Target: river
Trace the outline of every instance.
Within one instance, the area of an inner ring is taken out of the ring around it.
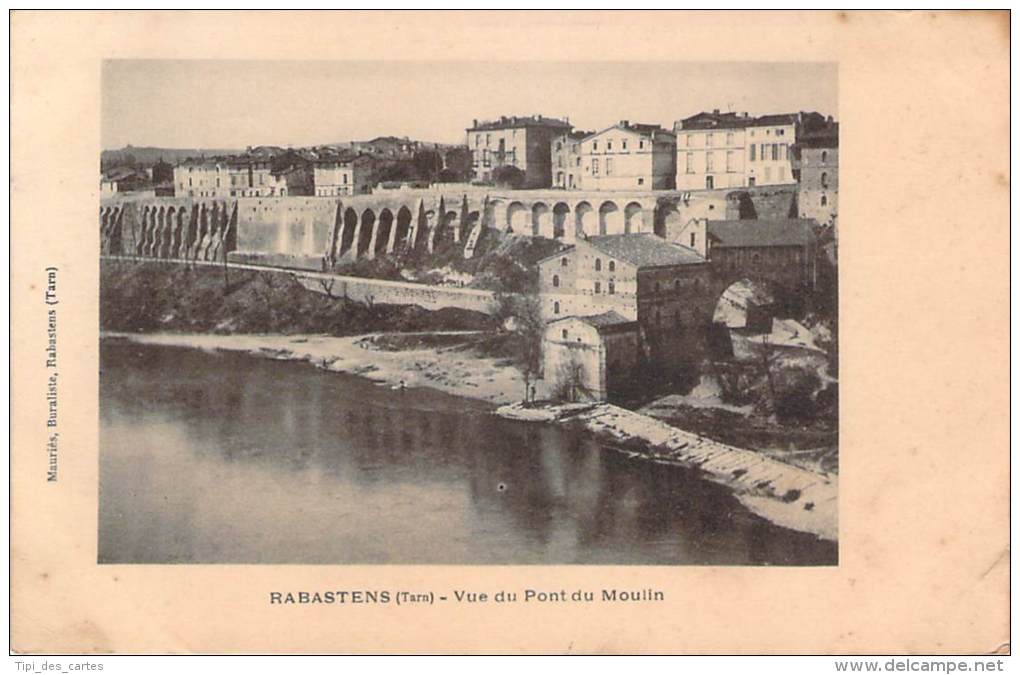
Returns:
[[[487,405],[427,389],[395,391],[362,378],[319,370],[306,363],[270,360],[244,354],[139,344],[117,339],[101,341],[100,414],[99,559],[100,563],[532,564],[832,565],[837,563],[836,544],[777,526],[749,512],[723,487],[700,479],[691,471],[628,458],[566,428],[509,421],[490,415]]]

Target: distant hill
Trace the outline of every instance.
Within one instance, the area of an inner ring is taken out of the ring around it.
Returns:
[[[133,146],[129,145],[123,148],[114,150],[104,150],[101,154],[101,164],[104,169],[131,164],[132,157],[135,164],[146,166],[154,164],[161,160],[173,164],[190,157],[240,154],[244,149],[176,148],[166,148],[147,146]]]

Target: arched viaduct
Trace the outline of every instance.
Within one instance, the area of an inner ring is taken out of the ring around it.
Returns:
[[[406,190],[340,197],[208,198],[117,197],[100,204],[102,252],[147,257],[216,260],[230,253],[250,262],[328,270],[347,262],[415,251],[432,253],[440,246],[455,246],[470,259],[484,229],[526,236],[539,236],[571,243],[581,236],[650,232],[669,237],[667,222],[677,213],[710,201],[719,204],[718,217],[739,217],[746,194],[734,190],[708,193],[646,192],[582,192],[547,190],[504,191],[490,190],[448,192]]]

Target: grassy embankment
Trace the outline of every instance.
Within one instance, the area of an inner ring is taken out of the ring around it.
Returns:
[[[307,290],[291,275],[283,273],[164,264],[153,262],[116,261],[104,260],[101,264],[100,299],[100,325],[103,330],[140,333],[163,332],[183,332],[228,334],[265,333],[293,334],[312,333],[344,336],[383,331],[486,330],[493,327],[493,319],[480,313],[452,308],[430,311],[415,306],[367,305]]]

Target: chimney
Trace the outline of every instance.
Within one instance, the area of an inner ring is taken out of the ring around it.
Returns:
[[[478,126],[478,121],[477,119],[473,119],[473,128],[477,128]]]
[[[714,109],[713,110],[713,114],[717,115],[720,113],[720,109],[716,108]]]
[[[627,128],[630,126],[629,121],[630,120],[621,120],[620,122],[620,126]]]
[[[828,124],[832,124],[833,122],[833,117],[830,115],[826,117],[826,120]]]

